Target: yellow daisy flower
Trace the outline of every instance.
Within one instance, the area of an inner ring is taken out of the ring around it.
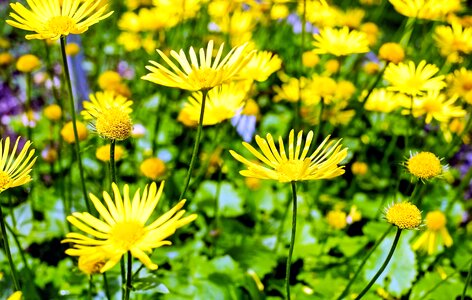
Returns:
[[[81,113],[85,120],[95,120],[92,125],[98,134],[107,139],[119,140],[123,140],[129,137],[132,131],[132,122],[129,115],[132,111],[131,106],[133,102],[125,97],[110,91],[106,91],[88,95],[90,96],[90,101],[84,101],[83,104],[84,109]]]
[[[437,26],[434,33],[433,37],[436,44],[440,51],[440,54],[445,57],[452,55],[455,57],[459,57],[462,55],[466,55],[472,52],[472,27],[463,28],[459,23],[455,22],[448,26]]]
[[[103,162],[109,162],[110,160],[110,144],[106,144],[108,145],[101,146],[97,148],[95,154],[97,159],[98,159]],[[114,158],[115,162],[116,162],[120,160],[124,157],[126,156],[126,151],[124,147],[120,145],[116,145],[114,151]]]
[[[313,34],[315,41],[313,44],[315,47],[314,52],[320,54],[330,53],[336,56],[344,56],[357,53],[365,53],[369,51],[369,43],[366,33],[355,30],[349,31],[349,28],[345,26],[339,29],[329,27],[321,29],[319,34]]]
[[[440,90],[446,86],[444,79],[444,75],[433,77],[439,70],[434,64],[427,64],[425,60],[422,60],[416,67],[414,62],[410,61],[406,64],[401,62],[398,64],[394,64],[390,63],[387,67],[384,74],[384,79],[390,82],[391,86],[387,87],[388,90],[396,91],[413,96],[421,94],[426,91],[433,90]]]
[[[298,132],[296,144],[294,138],[294,130],[291,130],[289,135],[288,158],[286,154],[282,138],[279,136],[279,150],[277,149],[271,134],[267,134],[266,139],[256,136],[256,142],[262,151],[262,154],[249,144],[243,142],[244,147],[248,150],[268,167],[250,161],[230,149],[231,155],[237,160],[246,165],[248,169],[240,171],[240,174],[247,177],[252,177],[262,179],[272,179],[281,182],[287,182],[307,180],[330,179],[344,174],[343,166],[337,166],[347,156],[347,148],[343,148],[339,141],[329,141],[329,135],[311,155],[307,157],[308,152],[314,135],[312,131],[308,133],[303,150],[301,148],[303,140],[303,131]]]
[[[422,222],[421,212],[417,206],[409,202],[398,202],[400,203],[395,203],[389,206],[385,209],[385,218],[387,222],[392,224],[396,226],[401,229],[418,229]]]
[[[371,93],[367,99],[365,103],[364,108],[369,111],[373,111],[387,113],[391,112],[398,108],[401,104],[406,103],[411,103],[411,100],[407,98],[404,94],[394,93],[396,92],[387,91],[384,87],[379,89],[374,89]],[[364,91],[363,95],[368,93]]]
[[[418,152],[420,153],[411,154],[409,159],[406,162],[406,167],[409,173],[418,178],[422,180],[426,180],[434,178],[440,176],[443,172],[443,167],[441,164],[441,160],[434,154],[430,152]]]
[[[449,14],[456,12],[462,9],[461,0],[388,0],[393,5],[395,10],[399,13],[407,17],[422,19],[435,20],[443,18]]]
[[[207,97],[205,107],[205,112],[203,121],[203,125],[214,125],[222,122],[235,116],[237,112],[241,110],[244,105],[244,101],[246,96],[246,90],[236,83],[231,83],[229,84],[224,84],[216,88],[209,91]],[[187,115],[190,121],[195,124],[198,124],[201,108],[202,92],[194,92],[187,102],[183,109],[183,114]]]
[[[96,1],[92,0],[83,1],[79,0],[27,0],[30,10],[18,2],[9,4],[16,13],[10,13],[10,17],[15,20],[6,20],[7,24],[24,30],[36,32],[25,36],[26,39],[48,39],[57,40],[62,36],[66,36],[70,34],[80,34],[88,30],[89,27],[110,16],[113,12],[105,13],[108,5],[101,0]]]
[[[465,100],[467,103],[472,104],[472,71],[466,69],[463,66],[460,70],[455,70],[453,74],[449,74],[446,78],[448,85],[448,94],[451,96],[457,95]]]
[[[426,227],[426,231],[413,243],[412,248],[414,250],[422,250],[426,251],[430,255],[434,254],[434,252],[438,250],[439,245],[442,244],[447,247],[452,247],[453,241],[447,229],[446,224],[447,223],[446,216],[440,211],[432,211],[427,214],[425,220]]]
[[[66,249],[66,254],[83,258],[87,262],[99,263],[100,259],[104,262],[100,269],[101,273],[105,272],[117,264],[123,255],[130,251],[132,256],[139,259],[147,268],[154,270],[159,267],[151,261],[146,253],[150,253],[155,248],[171,244],[171,242],[164,240],[174,233],[179,228],[195,220],[198,215],[194,214],[182,218],[186,211],[181,209],[185,203],[185,199],[181,201],[174,207],[150,224],[146,225],[161,197],[164,185],[163,181],[157,190],[157,185],[153,182],[150,186],[146,185],[142,194],[137,189],[131,201],[128,184],[124,186],[122,195],[116,184],[112,184],[114,196],[114,202],[108,192],[103,192],[103,199],[107,207],[94,195],[90,193],[90,198],[103,220],[97,218],[86,212],[82,213],[75,212],[66,219],[82,231],[93,237],[89,237],[75,232],[68,233],[62,243],[73,243],[73,248]]]
[[[327,213],[326,218],[329,226],[333,228],[334,229],[343,229],[348,225],[347,222],[347,215],[345,212],[338,210],[332,210]]]
[[[0,193],[8,189],[26,184],[32,180],[30,175],[31,169],[37,158],[33,157],[35,150],[33,149],[28,152],[29,147],[31,146],[31,142],[27,141],[16,158],[13,158],[17,151],[20,138],[17,139],[11,153],[10,150],[10,139],[8,136],[4,141],[0,139]]]
[[[240,71],[239,76],[243,79],[249,79],[254,80],[260,82],[266,81],[271,74],[277,71],[281,68],[282,61],[278,55],[267,51],[258,51],[252,58],[244,68]]]
[[[170,66],[171,70],[159,63],[154,61],[149,61],[152,65],[145,68],[152,72],[140,78],[161,85],[193,91],[209,90],[233,79],[242,68],[248,63],[252,56],[253,52],[246,53],[246,44],[231,49],[229,53],[221,60],[224,44],[221,45],[214,60],[212,59],[213,53],[213,41],[211,40],[208,44],[206,51],[202,48],[198,51],[199,59],[192,46],[189,51],[190,63],[182,48],[178,53],[173,50],[169,54],[179,63],[180,67],[171,61],[168,56],[158,49],[156,50],[163,60]]]
[[[462,117],[466,115],[466,111],[460,106],[454,106],[458,98],[457,95],[450,98],[446,100],[446,95],[437,91],[428,91],[428,93],[423,96],[419,97],[415,97],[413,100],[413,107],[412,112],[414,117],[425,116],[425,121],[428,125],[434,119],[441,123],[448,123],[451,118],[455,118]],[[409,114],[410,112],[409,107],[411,104],[407,107],[408,109],[403,111],[404,114]]]

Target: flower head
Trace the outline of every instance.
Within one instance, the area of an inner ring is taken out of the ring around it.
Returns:
[[[62,115],[62,110],[60,106],[56,104],[52,104],[45,107],[43,111],[44,115],[48,120],[53,121],[58,121],[61,119]]]
[[[160,159],[158,158],[152,157],[146,159],[141,163],[140,168],[141,173],[146,177],[155,180],[160,177],[164,175],[166,170],[166,166],[164,162]]]
[[[335,229],[342,229],[346,227],[347,225],[347,216],[345,212],[338,210],[332,210],[330,211],[329,211],[326,217],[329,226]]]
[[[195,51],[192,46],[189,51],[190,62],[182,49],[178,53],[173,50],[169,54],[181,65],[178,66],[170,60],[168,56],[158,49],[156,50],[161,57],[169,66],[171,70],[159,63],[154,61],[149,62],[153,65],[145,67],[151,72],[141,78],[160,85],[194,91],[209,90],[233,79],[242,68],[248,63],[252,56],[253,52],[246,53],[246,44],[231,49],[229,53],[222,59],[223,47],[223,43],[220,47],[214,60],[213,59],[213,41],[211,40],[208,45],[206,50],[202,48],[198,51],[199,59]]]
[[[390,63],[386,69],[384,75],[384,79],[390,82],[391,85],[387,89],[414,96],[430,90],[440,90],[446,86],[444,80],[444,75],[433,77],[439,70],[434,64],[427,64],[425,60],[422,60],[417,66],[411,61],[407,64],[400,62],[398,65]]]
[[[303,131],[298,132],[296,144],[294,138],[294,129],[289,133],[288,157],[286,153],[282,138],[279,136],[279,150],[277,149],[271,134],[267,134],[266,139],[256,136],[256,142],[262,151],[262,154],[249,144],[243,141],[243,146],[268,167],[250,161],[230,149],[231,155],[237,160],[246,165],[248,169],[240,171],[240,174],[247,177],[253,177],[263,179],[272,179],[281,182],[286,182],[308,180],[330,179],[344,174],[343,167],[337,165],[347,156],[347,148],[343,148],[339,141],[329,141],[329,135],[310,156],[307,156],[313,137],[313,131],[308,132],[303,150],[301,147],[303,140]]]
[[[66,36],[70,34],[80,34],[88,30],[89,26],[93,25],[110,16],[113,12],[105,13],[107,5],[100,6],[104,3],[102,0],[88,0],[84,1],[78,0],[27,0],[30,10],[18,2],[9,4],[15,12],[9,15],[15,20],[6,20],[7,24],[24,30],[36,32],[33,34],[25,35],[26,39],[50,39],[57,40],[62,36]]]
[[[460,57],[468,54],[472,53],[472,28],[468,27],[464,28],[459,23],[455,22],[450,26],[440,26],[436,27],[433,37],[437,46],[439,49],[442,56],[454,58],[453,60],[457,60],[460,61]]]
[[[95,154],[97,159],[104,162],[109,162],[110,160],[110,144],[108,144],[97,148],[97,149]],[[116,145],[114,151],[114,160],[117,161],[121,160],[126,154],[125,148],[124,147],[120,145]]]
[[[434,154],[430,152],[420,152],[410,156],[406,163],[406,166],[410,174],[422,180],[426,180],[431,179],[438,176],[442,174],[443,170],[440,159]]]
[[[315,42],[313,43],[315,47],[314,52],[320,54],[329,53],[338,56],[344,56],[357,53],[365,53],[369,51],[369,42],[365,33],[354,30],[349,31],[349,28],[346,26],[340,29],[337,29],[329,27],[321,29],[319,34],[314,34]]]
[[[433,20],[440,19],[451,13],[461,10],[461,0],[388,0],[394,7],[397,12],[405,16],[413,18]]]
[[[430,255],[434,254],[437,250],[440,243],[447,247],[452,247],[453,241],[446,227],[447,222],[446,217],[443,212],[439,211],[433,211],[427,213],[425,220],[426,227],[426,231],[418,238],[412,246],[413,250],[425,250]]]
[[[428,125],[434,119],[441,123],[448,123],[450,119],[455,118],[466,116],[466,112],[461,106],[455,105],[458,97],[456,95],[450,98],[446,98],[445,94],[441,93],[437,90],[433,91],[428,91],[428,93],[424,95],[413,99],[413,103],[412,112],[414,117],[425,116],[425,121]],[[410,112],[409,110],[405,110],[404,113],[409,114]]]
[[[422,221],[421,211],[417,207],[417,206],[409,202],[400,202],[391,205],[385,209],[385,217],[388,223],[390,223],[396,226],[401,229],[416,229],[421,225]]]
[[[122,96],[110,91],[103,92],[98,92],[90,95],[90,102],[86,101],[83,102],[84,109],[81,113],[85,119],[94,121],[92,125],[98,134],[105,138],[115,140],[123,140],[129,137],[132,131],[132,121],[129,115],[132,111],[131,106],[133,102]]]
[[[379,52],[379,58],[392,63],[396,64],[404,60],[405,54],[403,48],[400,44],[394,43],[385,43],[380,47]]]
[[[18,148],[18,145],[20,138],[17,139],[11,153],[10,150],[10,139],[8,136],[4,141],[0,139],[0,193],[8,189],[26,184],[32,180],[30,175],[31,169],[37,158],[33,157],[35,150],[33,149],[28,152],[29,147],[31,146],[31,142],[27,141],[16,158],[14,156]]]
[[[16,67],[18,71],[25,73],[30,73],[40,67],[41,63],[38,57],[32,54],[26,54],[21,56],[20,56],[16,63]]]
[[[71,144],[75,143],[75,140],[72,121],[65,123],[60,133],[62,137],[67,143]],[[86,139],[88,135],[87,128],[84,123],[80,122],[81,121],[76,121],[76,124],[78,136],[78,141],[82,141]]]
[[[281,68],[282,61],[278,55],[267,51],[260,51],[255,54],[245,67],[239,72],[239,76],[243,79],[249,79],[254,80],[260,82],[266,81],[271,74],[277,71]]]
[[[448,95],[452,96],[456,95],[464,99],[467,103],[472,104],[472,71],[462,67],[461,69],[455,70],[453,74],[449,74],[446,78],[448,85]]]
[[[81,257],[85,262],[99,264],[101,274],[108,270],[118,263],[122,256],[129,251],[149,269],[154,270],[159,266],[155,265],[146,253],[150,253],[155,248],[172,244],[165,240],[179,228],[195,220],[197,215],[193,214],[183,218],[185,211],[181,209],[185,203],[185,200],[180,201],[177,205],[151,223],[146,225],[160,199],[164,185],[163,181],[159,187],[153,182],[150,186],[146,185],[142,194],[137,190],[131,200],[128,184],[124,186],[122,195],[115,182],[112,185],[114,201],[107,192],[103,192],[103,202],[106,203],[106,208],[95,195],[90,194],[90,198],[103,220],[97,218],[88,213],[74,213],[66,219],[75,226],[92,237],[86,236],[80,233],[68,233],[62,243],[72,243],[73,247],[66,250],[66,254]]]

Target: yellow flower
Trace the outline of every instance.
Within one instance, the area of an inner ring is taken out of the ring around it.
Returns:
[[[68,43],[65,48],[65,51],[68,56],[76,56],[80,51],[80,46],[76,43]]]
[[[347,216],[345,212],[338,210],[331,210],[333,211],[329,211],[326,217],[327,221],[329,225],[330,226],[335,229],[342,229],[346,227],[347,226],[347,222],[346,218]]]
[[[445,57],[451,56],[460,58],[461,56],[466,55],[472,53],[472,27],[463,28],[459,23],[455,22],[448,26],[437,26],[434,33],[433,37],[436,44],[440,51],[440,54]]]
[[[274,91],[278,94],[276,94],[273,99],[276,103],[283,100],[291,102],[298,102],[301,98],[302,102],[307,101],[314,101],[311,96],[313,91],[311,90],[312,84],[311,80],[304,77],[299,78],[301,79],[294,78],[290,78],[284,83],[280,86],[274,86]],[[300,95],[301,91],[301,97]]]
[[[244,105],[244,101],[246,96],[246,91],[237,84],[233,83],[225,84],[209,91],[206,99],[205,112],[203,121],[203,125],[214,125],[222,122],[235,116],[237,112],[241,110]],[[189,120],[197,124],[198,124],[200,114],[202,94],[201,92],[194,92],[187,102],[183,109],[185,114],[189,115]]]
[[[32,180],[30,175],[31,169],[37,158],[33,157],[35,150],[33,149],[28,152],[29,147],[31,146],[31,142],[27,140],[20,153],[15,159],[14,156],[17,151],[20,138],[18,138],[11,152],[10,151],[10,139],[8,136],[4,141],[0,139],[0,193],[8,189],[26,184]]]
[[[231,49],[229,53],[222,59],[223,43],[220,47],[214,60],[212,59],[213,53],[213,41],[211,40],[208,44],[206,51],[202,47],[199,51],[199,60],[195,51],[192,46],[189,51],[190,63],[186,55],[182,49],[178,53],[173,50],[169,54],[179,63],[180,67],[175,64],[159,49],[156,50],[163,60],[170,66],[171,70],[160,64],[154,61],[149,62],[154,66],[145,66],[151,72],[141,78],[160,85],[194,91],[209,90],[233,79],[242,68],[248,63],[252,56],[253,52],[246,53],[246,44]]]
[[[118,95],[111,91],[105,91],[89,95],[90,101],[84,101],[83,104],[84,109],[81,113],[86,120],[92,120],[94,121],[93,125],[96,132],[104,138],[116,140],[122,140],[126,139],[131,135],[132,129],[132,122],[129,115],[132,111],[131,106],[133,102],[122,96]]]
[[[404,60],[405,54],[403,47],[400,44],[394,43],[389,42],[382,45],[379,50],[379,58],[388,62],[393,62],[391,63],[397,64]]]
[[[461,4],[461,0],[388,0],[394,7],[396,11],[405,16],[413,18],[433,20],[439,19],[443,18],[449,14],[456,12],[462,9]]]
[[[153,157],[152,158],[148,158],[143,161],[140,166],[140,170],[142,174],[146,177],[150,179],[155,180],[164,175],[166,170],[166,165],[161,159]]]
[[[311,68],[315,66],[319,63],[320,59],[318,55],[312,50],[308,51],[305,51],[302,55],[302,62],[305,67],[307,67]]]
[[[357,53],[365,53],[369,51],[369,42],[365,33],[355,30],[349,31],[349,28],[345,26],[340,29],[329,27],[321,29],[319,34],[313,35],[315,40],[313,44],[315,47],[314,52],[320,54],[329,53],[338,56],[344,56]]]
[[[99,247],[95,247],[95,249],[89,253],[79,256],[78,263],[78,269],[87,275],[92,275],[100,273],[101,268],[104,266],[107,260],[107,253]]]
[[[359,221],[362,219],[362,215],[357,208],[357,206],[353,205],[350,210],[348,215],[346,219],[348,224],[351,224]]]
[[[390,63],[387,67],[384,74],[384,79],[390,82],[391,86],[386,89],[396,91],[413,96],[421,94],[426,91],[435,90],[440,90],[445,87],[444,75],[433,77],[439,70],[434,64],[427,64],[425,60],[422,60],[416,67],[413,61],[409,61],[408,65],[403,63],[395,64]]]
[[[409,202],[398,202],[400,203],[395,203],[389,206],[385,209],[385,217],[388,223],[390,223],[396,226],[401,229],[415,229],[419,227],[422,222],[422,218],[421,213],[417,206]]]
[[[32,54],[28,54],[20,56],[16,63],[16,67],[18,71],[25,73],[29,73],[39,68],[41,63],[38,57]]]
[[[379,29],[377,25],[375,23],[371,22],[367,22],[363,24],[359,28],[361,32],[365,32],[367,34],[367,38],[369,42],[369,46],[372,46],[376,44],[378,37],[379,33]]]
[[[457,95],[465,100],[467,103],[472,104],[472,72],[463,67],[459,70],[455,70],[453,74],[449,74],[446,78],[448,85],[448,94],[451,96]]]
[[[361,176],[367,174],[368,170],[368,165],[364,162],[357,161],[353,163],[351,167],[351,172],[355,175],[359,175]]]
[[[446,100],[446,95],[437,91],[428,91],[428,93],[420,97],[415,97],[413,100],[413,116],[417,117],[425,115],[425,121],[428,125],[434,119],[441,123],[448,123],[451,118],[458,117],[462,117],[466,115],[466,111],[460,106],[455,106],[457,95],[450,98]],[[404,114],[408,114],[410,113],[409,109],[411,105],[410,103],[407,107],[408,109],[403,111]]]
[[[21,291],[15,291],[14,293],[7,298],[7,300],[21,300],[23,299],[23,295]]]
[[[109,162],[110,160],[110,144],[108,144],[97,148],[96,152],[95,154],[97,159],[104,162]],[[126,152],[124,147],[120,145],[115,145],[114,154],[114,160],[117,161],[121,160],[124,156],[125,156]]]
[[[411,103],[411,100],[403,94],[396,93],[394,92],[388,91],[384,88],[379,89],[374,89],[365,103],[364,108],[369,111],[373,111],[387,113],[391,112],[397,108],[403,103]],[[365,94],[368,92],[364,90]]]
[[[416,240],[412,246],[412,250],[425,250],[430,255],[434,254],[434,252],[438,250],[438,247],[440,243],[447,247],[452,247],[453,241],[446,227],[447,220],[445,215],[440,211],[432,211],[427,214],[425,220],[427,230]]]
[[[74,134],[72,121],[68,121],[63,127],[60,132],[62,137],[67,143],[71,144],[75,143],[75,139]],[[81,122],[77,120],[76,124],[78,135],[79,142],[80,141],[82,141],[86,139],[88,135],[87,129],[85,125]]]
[[[245,67],[239,72],[239,76],[243,79],[247,79],[254,80],[260,82],[267,80],[269,76],[273,73],[277,71],[281,68],[282,62],[278,55],[267,51],[260,51],[255,54]]]
[[[62,36],[66,36],[70,34],[80,34],[88,30],[89,27],[110,16],[113,12],[105,13],[107,5],[100,6],[103,4],[102,0],[88,0],[84,1],[78,0],[63,0],[62,3],[58,0],[49,0],[35,1],[28,1],[29,9],[28,9],[18,2],[9,4],[16,13],[10,13],[10,17],[15,20],[6,20],[7,24],[24,30],[36,32],[33,34],[25,35],[26,39],[48,39],[57,40]]]
[[[377,62],[369,61],[371,62],[367,62],[363,67],[364,71],[369,75],[373,75],[377,73],[379,73],[378,72],[380,68],[379,64]]]
[[[1,52],[0,55],[0,66],[4,66],[8,65],[12,62],[14,58],[10,53],[6,52]]]
[[[443,170],[440,159],[434,154],[430,152],[420,152],[413,155],[413,153],[410,157],[406,162],[406,166],[410,174],[422,180],[426,180],[431,179],[438,176],[442,174]]]
[[[116,86],[118,86],[121,82],[121,78],[120,74],[114,71],[108,70],[99,75],[98,82],[99,87],[103,90],[114,90]]]
[[[327,74],[328,72],[329,76],[331,74],[337,73],[339,71],[340,65],[339,61],[336,59],[331,59],[327,61],[326,62],[324,66]]]
[[[289,136],[288,157],[287,157],[282,137],[279,137],[279,151],[277,149],[271,134],[267,134],[266,139],[263,139],[256,134],[256,142],[262,151],[262,154],[249,144],[243,142],[244,147],[248,150],[268,167],[250,161],[230,149],[231,155],[237,160],[246,165],[248,169],[240,171],[240,174],[247,177],[278,180],[280,182],[286,182],[308,180],[330,179],[344,174],[343,166],[337,166],[347,156],[347,148],[342,149],[339,141],[335,143],[331,140],[328,144],[329,136],[324,140],[312,154],[308,158],[307,156],[313,137],[312,130],[308,133],[303,151],[301,147],[303,140],[303,131],[299,131],[295,144],[294,135],[294,130],[291,130]]]
[[[43,112],[46,118],[51,121],[57,121],[61,119],[62,114],[62,110],[60,106],[56,104],[51,104],[53,105],[49,105],[44,108]]]
[[[177,205],[150,224],[146,225],[161,197],[164,185],[163,181],[157,190],[157,185],[153,182],[150,186],[146,185],[142,194],[137,189],[131,201],[128,184],[124,186],[122,195],[115,182],[112,185],[114,200],[107,192],[103,192],[103,203],[106,203],[106,208],[94,194],[89,195],[102,220],[97,218],[86,212],[80,213],[76,212],[66,218],[69,222],[92,237],[86,236],[80,233],[68,233],[62,242],[75,244],[65,251],[67,255],[83,257],[86,261],[97,262],[97,251],[102,254],[104,263],[99,270],[102,274],[117,264],[123,255],[130,251],[131,255],[137,258],[149,269],[155,270],[158,266],[152,262],[147,253],[151,253],[153,249],[166,245],[171,245],[170,241],[165,240],[179,228],[195,220],[197,215],[193,214],[183,218],[185,211],[181,209],[185,203],[185,200],[180,201]]]

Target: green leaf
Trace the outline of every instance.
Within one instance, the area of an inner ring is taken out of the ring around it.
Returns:
[[[447,268],[442,275],[436,271],[427,273],[416,283],[412,290],[410,297],[411,300],[445,300],[456,299],[456,296],[460,295],[463,288],[463,284],[456,276],[452,276],[444,280],[446,276],[453,273],[455,269]],[[472,292],[468,291],[468,295],[472,295]],[[440,277],[444,275],[444,279]]]

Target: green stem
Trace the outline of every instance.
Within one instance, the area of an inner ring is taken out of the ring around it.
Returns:
[[[124,299],[126,292],[126,275],[125,262],[123,257],[121,260],[120,258],[120,268],[121,274],[122,292],[122,299]]]
[[[397,228],[397,230],[394,241],[385,261],[381,267],[374,276],[369,283],[364,289],[355,299],[355,300],[359,300],[360,299],[368,292],[371,287],[382,273],[388,264],[392,257],[399,240],[402,230],[403,229]]]
[[[80,150],[79,139],[76,122],[76,117],[74,100],[69,70],[65,49],[66,43],[66,37],[62,35],[60,39],[61,43],[61,48],[63,67],[69,95],[71,113],[75,143],[75,150],[77,158],[79,169],[81,184],[83,195],[87,210],[90,214],[91,210],[90,204],[88,200],[85,182]]]
[[[132,256],[130,251],[128,251],[127,254],[127,276],[125,288],[125,295],[124,299],[127,300],[129,300],[132,286]]]
[[[384,73],[388,64],[386,63],[384,67],[382,69],[377,76],[377,77],[374,82],[369,89],[368,92],[361,102],[362,103],[361,110],[363,111],[362,107],[363,108],[365,104],[372,92],[375,88],[383,76]]]
[[[116,173],[115,156],[115,150],[116,140],[112,139],[110,143],[110,161],[111,179],[111,183],[117,183]]]
[[[91,275],[89,275],[89,281],[88,294],[88,298],[91,300],[93,299],[93,291],[92,293],[93,287],[93,276]]]
[[[282,238],[282,234],[283,234],[285,220],[288,214],[289,208],[291,201],[291,199],[288,199],[284,209],[283,212],[283,216],[282,216],[279,229],[277,233],[274,249],[276,253],[277,252],[278,246]]]
[[[366,255],[353,276],[350,280],[348,284],[345,288],[341,294],[337,299],[337,300],[341,300],[342,299],[346,296],[349,291],[350,288],[359,274],[362,269],[370,257],[391,230],[393,227],[389,226],[389,227],[384,233],[381,237],[374,245],[370,250],[368,254]]]
[[[4,249],[7,256],[8,261],[14,285],[14,287],[16,291],[20,291],[21,289],[18,279],[18,277],[13,260],[11,255],[7,232],[6,230],[4,217],[2,209],[0,204],[0,224],[3,241]]]
[[[206,99],[208,93],[208,89],[204,89],[200,92],[202,92],[202,98],[200,114],[198,127],[197,128],[196,140],[195,141],[189,168],[186,175],[184,189],[183,189],[179,198],[179,201],[183,199],[188,188],[190,182],[191,174],[195,164],[198,152],[203,126],[204,114]]]
[[[108,283],[107,277],[106,273],[102,273],[103,277],[105,293],[107,300],[111,300],[112,299],[111,296]]]
[[[286,266],[286,272],[285,283],[287,299],[289,300],[291,299],[290,294],[290,278],[291,264],[292,256],[294,248],[296,233],[297,211],[297,201],[296,186],[296,182],[291,180],[292,194],[293,209],[292,214],[292,227],[290,245]]]
[[[463,291],[461,296],[461,300],[465,300],[467,289],[471,281],[472,275],[472,264],[471,262],[470,267],[466,280]]]

